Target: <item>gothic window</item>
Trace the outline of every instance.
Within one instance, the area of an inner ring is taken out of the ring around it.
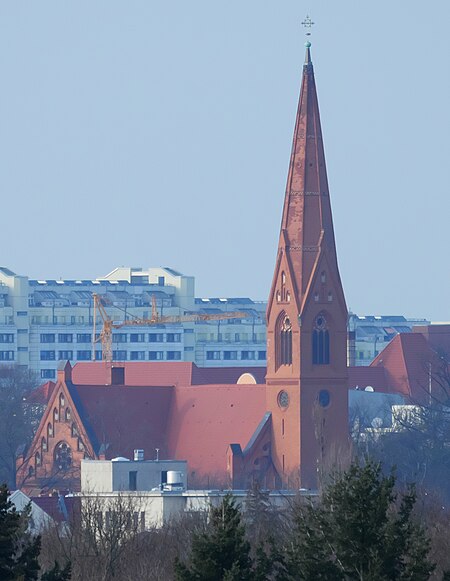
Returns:
[[[53,435],[53,427],[51,423],[48,423],[47,428],[47,435],[48,437],[52,437]]]
[[[72,454],[71,450],[69,446],[66,442],[61,442],[57,444],[55,450],[55,454],[54,459],[57,470],[66,471],[71,467],[72,461]]]
[[[34,468],[31,466],[29,466],[28,471],[28,476],[31,477],[34,475]]]
[[[71,417],[71,411],[69,407],[67,409],[66,407],[65,414],[65,419],[66,421],[70,421]]]
[[[277,339],[278,343],[277,354],[278,366],[285,365],[292,365],[292,326],[289,318],[285,314],[284,317],[280,318],[280,322],[278,330],[278,335]]]
[[[330,348],[329,333],[326,320],[323,315],[319,315],[316,319],[312,335],[312,360],[313,364],[329,364],[330,360]]]
[[[65,403],[65,401],[64,394],[61,393],[59,397],[60,407],[64,407]]]
[[[36,452],[35,457],[35,463],[36,467],[41,465],[41,457],[39,453],[40,452]]]
[[[72,437],[76,437],[78,434],[78,432],[77,427],[75,423],[72,424],[71,433]]]
[[[281,298],[283,302],[286,301],[286,276],[284,272],[282,272],[281,279]]]
[[[324,283],[326,282],[326,275],[325,271],[322,271],[321,276],[321,282]]]
[[[55,408],[54,407],[53,414],[53,418],[55,422],[59,420],[59,413],[57,409]]]
[[[329,291],[328,294],[328,302],[332,302],[333,300],[333,295],[331,291]]]

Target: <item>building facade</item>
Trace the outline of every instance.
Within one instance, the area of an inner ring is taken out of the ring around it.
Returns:
[[[101,343],[98,339],[102,323],[98,312],[96,318],[96,340],[93,344],[94,324],[94,293],[100,295],[109,317],[123,327],[113,332],[113,361],[190,361],[208,367],[266,365],[265,302],[257,302],[247,298],[195,298],[194,279],[168,268],[153,268],[147,269],[119,268],[104,277],[93,280],[31,280],[24,276],[19,276],[5,268],[0,268],[0,364],[15,364],[34,370],[42,380],[55,380],[58,361],[85,361],[102,359]],[[125,321],[133,319],[147,319],[151,316],[153,296],[159,313],[163,315],[180,316],[199,313],[209,315],[239,311],[247,316],[243,318],[160,325],[127,326]]]

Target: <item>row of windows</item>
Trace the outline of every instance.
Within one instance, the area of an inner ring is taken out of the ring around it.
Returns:
[[[14,334],[10,333],[3,333],[5,334],[0,334],[0,343],[13,343],[14,341]]]
[[[149,333],[147,338],[147,333],[130,333],[129,335],[126,333],[115,333],[113,336],[113,342],[120,343],[125,343],[156,342],[167,342],[172,343],[181,342],[181,333]],[[57,335],[53,333],[44,333],[40,335],[40,343],[56,343],[56,336],[58,336],[58,343],[74,343],[74,335],[72,334],[62,333]],[[92,335],[88,333],[75,334],[76,342],[79,343],[92,343]],[[11,343],[14,339],[14,335],[10,335],[12,338]],[[96,335],[97,340],[100,335]],[[0,334],[0,342],[2,342],[1,338]]]
[[[0,351],[0,361],[14,361],[14,355],[15,355],[14,351]]]
[[[267,339],[265,333],[197,333],[197,341],[232,342],[263,342]]]
[[[240,352],[240,357],[238,357],[239,353],[238,351],[206,351],[206,360],[239,360],[266,360],[266,351],[261,351],[245,350]]]
[[[124,350],[113,351],[113,359],[116,361],[155,361],[159,360],[178,361],[182,360],[182,351],[149,351],[147,356],[147,351],[134,351],[128,352]],[[92,359],[92,351],[58,351],[58,360],[66,360],[89,361]],[[40,357],[41,361],[56,361],[56,351],[41,351]],[[55,377],[55,369],[41,369],[41,378],[47,379],[51,379]],[[95,358],[97,361],[102,360],[102,351],[95,351]],[[9,359],[2,359],[0,351],[0,360],[12,360],[15,358]]]

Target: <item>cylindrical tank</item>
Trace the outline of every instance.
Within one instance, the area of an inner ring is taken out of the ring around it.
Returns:
[[[183,476],[182,472],[178,471],[167,471],[167,484],[170,485],[182,485],[183,483]]]

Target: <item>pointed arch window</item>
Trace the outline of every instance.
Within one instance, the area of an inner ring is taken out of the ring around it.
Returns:
[[[36,452],[35,457],[35,466],[37,467],[41,465],[41,457],[39,453],[40,452]]]
[[[53,435],[53,425],[50,423],[48,423],[47,428],[47,435],[48,437],[52,437]]]
[[[69,407],[67,407],[65,411],[65,421],[70,421],[71,419],[71,411]]]
[[[34,475],[34,470],[33,466],[29,466],[28,471],[28,476],[31,477]]]
[[[41,448],[43,452],[47,451],[47,442],[45,437],[42,437],[41,442]]]
[[[58,408],[54,408],[53,413],[53,418],[55,422],[59,420],[59,413],[57,409]]]
[[[277,327],[277,346],[276,351],[277,367],[284,365],[292,365],[292,325],[289,318],[286,314],[282,313],[279,319]]]
[[[326,319],[321,313],[315,320],[314,328],[312,334],[312,364],[330,364],[330,347],[329,332]]]
[[[72,423],[71,432],[72,437],[76,437],[78,436],[78,432],[77,427],[75,423]]]
[[[64,395],[62,392],[59,397],[59,399],[60,407],[64,407],[65,405],[65,400]]]
[[[72,461],[72,452],[70,446],[66,442],[62,441],[63,442],[59,442],[55,448],[54,456],[54,460],[57,468],[62,471],[67,471],[71,467]]]

